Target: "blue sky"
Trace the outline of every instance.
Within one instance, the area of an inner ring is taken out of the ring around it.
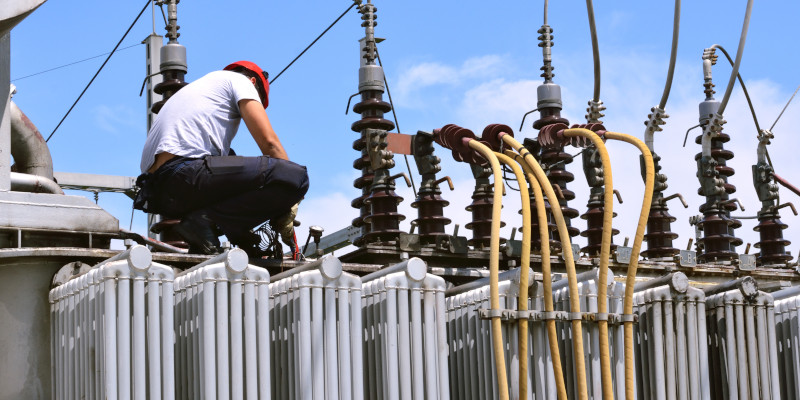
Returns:
[[[379,46],[403,134],[454,123],[479,131],[488,123],[504,123],[518,129],[522,114],[535,107],[541,57],[536,31],[542,23],[542,2],[415,1],[375,1],[379,13],[376,36],[388,39]],[[305,240],[306,227],[316,223],[331,233],[345,226],[358,213],[348,205],[359,193],[351,184],[358,173],[351,166],[357,154],[350,146],[356,135],[349,126],[358,116],[344,113],[348,97],[357,91],[358,41],[363,35],[358,13],[351,11],[272,86],[268,113],[291,159],[309,167],[311,188],[300,209],[298,239]],[[13,99],[47,137],[100,65],[103,57],[21,80],[16,78],[110,51],[145,2],[69,1],[49,0],[11,32],[11,77],[19,92]],[[264,2],[185,0],[178,5],[180,41],[188,50],[188,82],[240,58],[254,61],[275,75],[351,3],[347,1]],[[50,142],[56,171],[136,176],[145,133],[145,98],[137,96],[145,73],[144,45],[117,52]],[[625,1],[595,2],[602,69],[602,99],[607,106],[605,127],[642,137],[648,110],[659,102],[666,76],[672,25],[673,2]],[[672,229],[681,235],[675,246],[683,248],[694,232],[687,222],[703,201],[696,193],[694,154],[700,151],[692,133],[685,149],[681,147],[685,130],[697,123],[697,104],[703,100],[701,51],[717,42],[735,54],[746,2],[714,1],[684,2],[677,69],[667,112],[671,117],[654,141],[670,186],[666,193],[682,192],[691,207],[686,211],[676,202],[669,204],[677,220]],[[762,125],[770,126],[800,81],[796,68],[800,63],[795,26],[800,4],[794,0],[755,3],[741,70]],[[555,82],[563,86],[564,114],[573,123],[583,122],[585,105],[592,95],[592,57],[584,1],[552,1],[548,20],[554,31]],[[733,183],[747,210],[736,214],[754,215],[759,208],[749,171],[756,158],[756,132],[738,85],[726,112],[726,131],[734,138],[725,146],[735,152]],[[626,203],[616,207],[615,227],[622,230],[616,242],[633,235],[643,187],[639,177],[637,152],[621,143],[610,144],[614,180]],[[778,123],[770,151],[777,173],[800,186],[796,149],[799,142],[791,127],[800,125],[800,100],[795,100]],[[452,203],[445,214],[463,227],[470,217],[463,207],[469,204],[473,183],[467,166],[447,160],[448,152],[437,150],[445,160],[443,172],[453,178],[457,190],[443,194]],[[98,202],[128,227],[132,203],[120,194],[101,194]],[[584,212],[588,193],[579,161],[567,167],[577,176],[570,188],[578,194],[571,206]],[[153,18],[148,10],[120,47],[137,44],[153,31]],[[800,220],[784,208],[782,220],[791,226],[784,234],[797,242],[789,246],[795,256],[800,248]],[[259,152],[243,124],[233,146],[241,155],[255,155]],[[503,216],[510,226],[518,226],[518,194],[509,191]],[[720,99],[731,69],[721,58],[713,72]],[[398,188],[407,222],[415,218],[411,189]],[[758,242],[751,219],[736,234],[747,242]],[[133,230],[145,232],[145,216],[135,212]],[[800,204],[800,199],[781,188],[781,200]],[[164,34],[162,16],[156,13],[155,32]],[[535,132],[528,124],[517,137],[531,137]],[[397,157],[397,171],[406,170],[402,157]]]

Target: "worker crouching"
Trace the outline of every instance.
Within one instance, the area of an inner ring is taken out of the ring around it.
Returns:
[[[261,237],[251,230],[268,220],[289,246],[295,246],[293,226],[298,204],[308,190],[308,178],[306,167],[291,162],[272,127],[265,111],[268,104],[269,85],[268,76],[255,63],[240,61],[227,66],[225,70],[212,72],[181,89],[168,100],[154,120],[142,153],[141,172],[136,184],[140,189],[134,204],[137,209],[182,220],[173,228],[189,245],[189,253],[214,254],[220,251],[219,235],[223,234],[235,245],[243,249],[253,258],[265,255],[260,247]],[[243,119],[263,155],[256,157],[235,156],[229,148]]]

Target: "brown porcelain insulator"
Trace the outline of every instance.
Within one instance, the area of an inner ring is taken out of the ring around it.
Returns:
[[[698,256],[699,262],[729,261],[737,258],[738,254],[734,250],[734,244],[738,239],[730,234],[730,227],[733,222],[731,218],[727,217],[724,212],[719,212],[715,209],[711,211],[704,213],[704,219],[699,224],[704,232],[703,238],[698,239],[703,249],[703,254]]]
[[[711,155],[718,163],[715,169],[719,172],[719,178],[725,181],[724,185],[723,185],[727,194],[734,194],[737,188],[732,184],[728,183],[728,178],[735,174],[735,170],[725,164],[734,157],[734,153],[725,149],[723,145],[730,140],[730,136],[724,133],[720,133],[718,136],[711,139]],[[735,204],[730,204],[725,206],[728,211],[735,210]],[[696,144],[701,144],[702,136],[698,136],[695,140]],[[695,160],[701,159],[702,153],[695,154]],[[702,195],[702,191],[698,190],[698,194]]]
[[[414,222],[418,228],[421,244],[427,244],[436,243],[437,237],[443,236],[447,236],[444,230],[446,225],[452,221],[443,216],[443,208],[447,206],[449,202],[445,200],[439,195],[434,193],[429,194],[420,194],[415,201],[410,205],[418,210],[418,217]]]
[[[163,81],[156,85],[153,89],[154,92],[163,96],[162,100],[157,102],[152,105],[151,110],[152,112],[157,114],[170,97],[182,88],[188,84],[184,79],[185,72],[175,70],[171,70],[162,73]]]
[[[399,228],[399,222],[405,218],[403,215],[397,212],[397,205],[404,199],[390,190],[376,190],[363,202],[371,208],[371,213],[363,217],[363,221],[370,225],[371,231],[363,236],[365,243],[380,242],[384,242],[397,240],[401,232]]]
[[[568,207],[568,202],[575,199],[575,193],[567,189],[567,183],[574,181],[574,175],[565,169],[565,165],[572,162],[572,156],[563,151],[563,147],[550,147],[542,149],[541,158],[542,163],[551,167],[545,172],[552,185],[558,185],[563,195],[559,200],[562,212],[569,228],[570,236],[578,236],[579,230],[571,226],[571,219],[579,217],[579,213],[576,209]]]
[[[392,111],[390,104],[382,100],[382,91],[374,90],[366,90],[361,93],[361,101],[353,106],[353,111],[361,114],[361,119],[351,125],[352,131],[360,133],[360,137],[353,144],[353,148],[361,153],[360,158],[356,159],[353,164],[354,168],[361,171],[362,175],[353,182],[355,187],[362,190],[362,195],[352,201],[351,205],[359,210],[359,216],[352,221],[353,226],[362,227],[364,235],[356,241],[356,245],[362,245],[367,235],[373,230],[370,223],[366,218],[373,214],[370,204],[365,200],[372,196],[370,189],[375,174],[370,167],[369,156],[367,152],[364,130],[368,128],[390,130],[394,128],[394,123],[384,118],[384,113]],[[383,210],[374,220],[381,224],[386,220],[386,216],[396,212],[396,200],[386,203],[393,204],[394,211],[391,210],[392,206],[384,204],[381,199],[372,204],[378,204],[378,207],[388,207],[390,210]],[[383,237],[380,235],[373,235],[369,238]],[[392,233],[387,236],[398,236]],[[388,225],[393,226],[390,222]]]
[[[761,252],[757,254],[757,261],[759,265],[766,265],[785,264],[793,258],[786,252],[786,248],[791,242],[784,239],[782,231],[787,228],[787,225],[781,222],[777,213],[765,212],[767,213],[759,213],[759,224],[753,229],[759,233],[760,241],[754,245],[756,248],[760,248]]]
[[[466,210],[471,212],[472,217],[472,221],[466,225],[466,228],[473,231],[473,237],[467,243],[477,249],[486,249],[490,247],[493,201],[493,192],[490,187],[486,190],[480,189],[476,189],[473,193],[472,197],[473,201],[470,205],[466,207]],[[506,242],[501,237],[501,243]],[[502,227],[506,223],[501,223]]]
[[[590,202],[587,212],[580,217],[587,221],[587,229],[579,234],[581,236],[587,238],[587,245],[580,250],[590,256],[599,255],[602,245],[603,220],[604,208],[602,203],[594,202]],[[618,234],[619,230],[612,228],[612,237]],[[618,246],[611,242],[610,250],[614,250]],[[615,212],[613,216],[617,216]]]
[[[671,257],[679,253],[679,249],[673,248],[673,240],[677,238],[678,234],[670,231],[671,227],[671,223],[675,221],[675,217],[669,214],[666,204],[662,202],[658,204],[655,201],[651,207],[647,225],[647,233],[644,238],[647,242],[648,249],[641,254],[648,258]]]

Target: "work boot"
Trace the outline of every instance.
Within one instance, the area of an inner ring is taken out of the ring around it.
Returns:
[[[216,225],[209,217],[202,213],[195,212],[189,214],[182,218],[181,222],[173,228],[175,232],[181,236],[189,245],[189,253],[196,254],[214,255],[221,253],[219,237],[215,232]]]

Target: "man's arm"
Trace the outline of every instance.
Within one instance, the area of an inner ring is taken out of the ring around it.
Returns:
[[[238,102],[241,115],[247,127],[257,144],[263,155],[286,160],[290,160],[289,159],[278,137],[274,131],[267,115],[262,105],[258,101],[250,99],[244,99]]]

